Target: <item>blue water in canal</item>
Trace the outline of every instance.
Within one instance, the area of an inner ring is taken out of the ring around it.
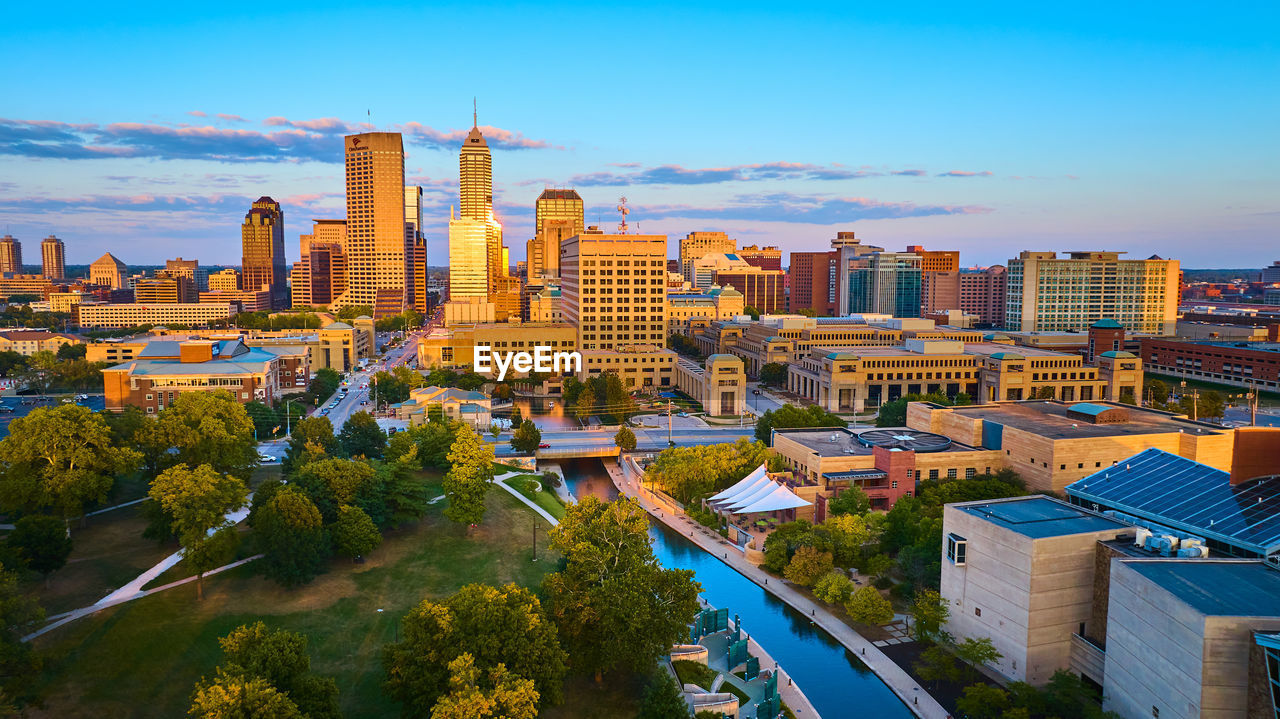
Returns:
[[[800,686],[815,708],[826,719],[842,719],[846,717],[912,717],[911,712],[884,683],[824,630],[678,533],[655,520],[651,522],[655,554],[665,567],[693,570],[708,603],[741,617],[743,630],[756,639]],[[576,496],[595,494],[607,499],[617,494],[598,460],[565,462],[563,468],[569,488]]]

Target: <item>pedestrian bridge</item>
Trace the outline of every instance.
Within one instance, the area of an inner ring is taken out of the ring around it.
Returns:
[[[549,459],[565,459],[591,457],[617,457],[620,453],[620,449],[615,445],[567,445],[565,446],[554,446],[550,448],[538,449],[535,456],[540,460]]]

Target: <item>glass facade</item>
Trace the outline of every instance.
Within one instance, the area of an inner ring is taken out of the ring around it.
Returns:
[[[894,317],[919,317],[921,304],[921,259],[918,255],[902,253],[875,253],[848,258],[845,268],[846,278],[845,306],[841,308],[841,314],[860,313],[888,314]]]

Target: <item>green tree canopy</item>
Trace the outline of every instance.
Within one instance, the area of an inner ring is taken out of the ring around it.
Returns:
[[[159,414],[154,430],[159,444],[174,449],[168,460],[171,465],[186,464],[193,467],[208,465],[217,472],[230,474],[246,481],[259,462],[253,432],[253,424],[245,409],[230,392],[219,390],[212,392],[183,392]]]
[[[823,601],[833,604],[842,605],[849,599],[856,587],[850,578],[842,572],[833,569],[819,579],[813,586],[814,595]]]
[[[20,705],[35,698],[35,677],[41,666],[40,658],[33,650],[30,644],[20,639],[31,631],[37,623],[44,619],[44,612],[34,599],[22,593],[19,587],[19,578],[16,572],[10,571],[0,564],[0,692],[13,699]]]
[[[573,664],[580,670],[599,674],[613,669],[646,670],[687,632],[688,624],[697,610],[698,585],[691,571],[661,568],[649,542],[647,515],[634,499],[622,498],[606,504],[589,496],[582,501],[569,506],[562,522],[551,531],[552,546],[565,557],[564,570],[547,576],[542,585],[550,612]]]
[[[441,603],[425,600],[402,619],[402,640],[383,649],[383,665],[388,679],[385,685],[389,695],[401,703],[405,712],[422,716],[449,690],[450,665],[462,655],[470,656],[479,671],[490,672],[503,665],[515,677],[532,681],[540,705],[546,707],[559,701],[566,659],[557,637],[556,627],[547,618],[537,597],[527,589],[511,584],[500,588],[481,584],[469,584]]]
[[[296,703],[301,713],[308,719],[339,719],[338,688],[333,678],[312,675],[306,635],[281,629],[271,629],[261,621],[238,627],[219,640],[224,658],[218,674],[247,680],[262,679]]]
[[[339,435],[339,440],[345,453],[352,458],[361,456],[373,459],[382,458],[387,441],[387,437],[384,431],[380,428],[372,415],[365,411],[361,411],[353,414],[349,417]]]
[[[770,362],[761,367],[759,374],[760,382],[767,385],[776,386],[785,386],[787,382],[788,370],[788,365],[784,363]]]
[[[846,421],[816,405],[803,408],[787,404],[775,410],[768,410],[757,420],[755,435],[758,440],[767,443],[771,442],[773,429],[781,429],[815,427],[847,427]]]
[[[450,467],[443,480],[443,489],[450,505],[444,510],[445,516],[458,524],[477,525],[483,520],[485,511],[484,498],[493,477],[493,446],[482,441],[472,429],[464,426],[456,432],[454,442],[447,455],[447,461]]]
[[[40,515],[30,515],[17,520],[14,528],[5,541],[29,570],[39,573],[45,578],[65,565],[72,550],[72,541],[69,535],[64,521],[52,517]]]
[[[261,678],[247,679],[219,674],[214,680],[203,680],[196,686],[188,716],[194,719],[306,719],[292,700]]]
[[[488,673],[487,679],[482,687],[480,672],[474,665],[474,661],[470,654],[464,653],[449,663],[449,692],[440,698],[431,710],[430,719],[535,719],[538,715],[539,695],[532,680],[521,678],[508,671],[505,665],[500,664]]]
[[[337,553],[343,556],[354,558],[368,554],[380,544],[382,537],[377,527],[365,511],[356,506],[343,505],[338,508],[337,518],[331,529],[331,536]]]
[[[631,452],[635,450],[637,445],[637,439],[633,431],[625,425],[620,427],[614,438],[614,443],[624,452]]]
[[[690,719],[688,706],[680,689],[666,669],[660,669],[653,673],[641,703],[638,719]]]
[[[386,512],[384,487],[371,464],[366,461],[342,459],[326,459],[305,464],[293,476],[293,484],[305,491],[320,511],[326,524],[336,521],[338,516],[338,508],[343,505],[358,505],[379,526],[384,525]]]
[[[149,496],[173,518],[172,526],[184,551],[184,559],[196,571],[198,599],[203,597],[202,581],[204,572],[216,566],[229,555],[236,538],[232,523],[225,515],[243,507],[247,494],[246,484],[237,477],[219,472],[208,465],[202,465],[193,469],[184,464],[179,464],[164,471],[152,481]]]
[[[282,473],[287,476],[294,472],[303,464],[327,457],[332,458],[341,456],[341,444],[335,436],[332,424],[328,417],[320,416],[311,416],[301,420],[293,425],[282,466]]]
[[[541,433],[532,420],[525,419],[514,430],[510,444],[516,451],[524,453],[532,453],[537,450],[541,441]]]
[[[822,552],[811,546],[799,547],[792,557],[784,573],[787,580],[802,586],[811,586],[823,576],[832,570],[832,554],[828,552]]]
[[[733,443],[670,448],[662,451],[646,471],[646,478],[680,501],[687,503],[698,497],[729,487],[763,464],[778,468],[780,461],[765,444],[740,438]]]
[[[845,604],[845,608],[852,620],[869,625],[883,625],[893,620],[894,613],[891,603],[885,598],[873,586],[864,586],[855,591]]]
[[[141,458],[135,450],[113,446],[111,430],[102,417],[79,405],[65,404],[57,407],[35,409],[29,414],[10,423],[8,436],[0,442],[0,506],[6,511],[36,512],[51,511],[64,518],[80,516],[88,505],[105,501],[116,476],[133,470]]]
[[[265,575],[287,588],[307,583],[322,571],[330,550],[330,543],[324,529],[320,512],[310,498],[300,489],[291,485],[277,486],[270,498],[257,507],[250,518],[258,545],[265,555],[259,563]]]
[[[371,381],[371,398],[376,397],[377,405],[402,403],[409,398],[411,386],[402,379],[391,373],[384,370],[376,373]]]
[[[870,511],[870,500],[864,491],[855,485],[842,490],[838,496],[828,502],[828,512],[833,515],[842,515],[847,514],[862,515]]]

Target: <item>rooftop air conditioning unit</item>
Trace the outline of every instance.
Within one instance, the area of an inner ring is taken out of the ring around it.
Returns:
[[[1137,547],[1145,547],[1148,540],[1152,537],[1152,533],[1150,530],[1143,527],[1136,528],[1134,539],[1134,545]]]
[[[1209,553],[1208,547],[1200,545],[1189,547],[1185,546],[1179,549],[1175,555],[1179,558],[1207,558]]]

